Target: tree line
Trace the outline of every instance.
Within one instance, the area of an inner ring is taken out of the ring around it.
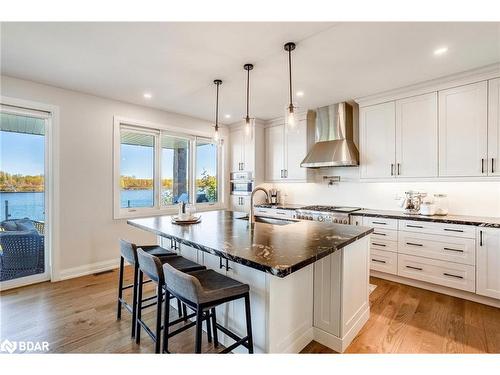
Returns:
[[[40,174],[41,175],[33,175],[11,174],[6,172],[0,171],[0,191],[5,192],[44,192],[44,176]]]

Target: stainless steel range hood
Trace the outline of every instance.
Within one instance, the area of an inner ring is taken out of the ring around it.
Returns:
[[[316,109],[315,121],[315,136],[316,142],[308,154],[301,163],[301,167],[313,168],[343,166],[357,166],[359,163],[359,152],[353,141],[353,109],[351,105],[344,102]]]

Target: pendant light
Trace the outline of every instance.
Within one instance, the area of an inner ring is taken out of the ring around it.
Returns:
[[[244,68],[247,72],[247,76],[246,97],[246,111],[245,124],[245,128],[246,134],[250,134],[252,126],[252,120],[254,120],[249,117],[249,80],[250,70],[252,70],[254,66],[252,65],[254,64],[246,64],[245,63]]]
[[[216,86],[216,105],[215,122],[213,139],[218,142],[219,140],[219,126],[218,122],[219,114],[219,87],[222,83],[222,80],[218,79],[214,80],[214,82]]]
[[[289,77],[289,104],[287,107],[286,115],[287,125],[292,128],[295,126],[296,119],[295,118],[296,113],[295,112],[296,108],[293,104],[292,83],[292,73],[291,56],[291,52],[296,49],[296,44],[292,42],[287,42],[284,46],[284,50],[288,52]]]

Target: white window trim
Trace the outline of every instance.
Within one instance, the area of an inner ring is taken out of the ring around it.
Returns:
[[[132,130],[143,130],[152,134],[156,134],[155,143],[160,142],[161,132],[175,136],[176,135],[190,139],[194,146],[197,138],[212,139],[209,133],[161,124],[138,120],[120,116],[114,116],[113,135],[113,219],[124,219],[173,214],[178,210],[176,206],[166,207],[162,207],[159,200],[161,184],[161,147],[156,147],[154,174],[154,182],[155,186],[154,197],[154,206],[141,208],[121,208],[120,195],[120,131],[123,126],[128,127]],[[224,191],[225,187],[224,180],[224,140],[222,137],[218,148],[217,163],[218,189],[218,201],[214,203],[196,203],[196,207],[197,211],[204,211],[217,209],[221,209],[225,207],[224,197],[225,197]],[[195,180],[196,156],[195,147],[190,147],[189,164],[189,181],[190,199],[193,200],[195,196]]]

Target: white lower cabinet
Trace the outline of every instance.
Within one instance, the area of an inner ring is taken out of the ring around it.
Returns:
[[[422,281],[471,292],[475,292],[475,267],[473,266],[414,256],[398,254],[398,275]]]
[[[397,274],[397,261],[398,255],[394,252],[377,250],[372,247],[370,249],[370,269],[381,272],[392,274]]]
[[[478,228],[477,234],[478,236],[477,241],[478,245],[477,250],[476,270],[477,274],[477,294],[489,297],[500,299],[500,229],[490,228]]]
[[[231,210],[239,212],[247,212],[247,214],[250,210],[250,196],[234,195],[230,195]]]

